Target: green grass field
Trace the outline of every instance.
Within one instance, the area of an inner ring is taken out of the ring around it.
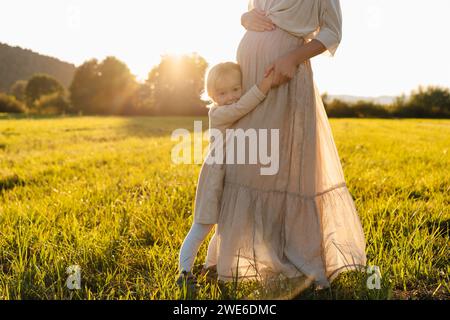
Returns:
[[[171,132],[177,128],[193,129],[194,118],[131,118],[99,117],[13,118],[3,115],[0,119],[0,299],[182,299],[187,297],[175,285],[179,249],[192,221],[193,202],[200,165],[176,165],[171,163]],[[368,264],[379,266],[382,276],[381,289],[367,289],[365,275],[360,273],[342,274],[328,290],[305,290],[297,299],[450,299],[449,229],[450,213],[450,120],[406,120],[330,119],[349,188],[359,212],[367,241]],[[221,286],[208,284],[203,286],[197,299],[238,299],[246,297],[258,297],[253,288],[246,286]],[[78,264],[81,268],[81,290],[70,291],[66,286],[66,268]],[[196,271],[201,265],[206,253],[206,242],[201,248],[196,263]]]

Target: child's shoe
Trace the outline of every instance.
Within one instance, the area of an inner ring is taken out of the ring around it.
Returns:
[[[187,288],[188,292],[192,293],[196,293],[195,292],[198,287],[197,280],[195,276],[190,272],[183,270],[179,276],[176,282],[177,285],[182,291],[185,286]]]
[[[218,277],[217,270],[217,265],[213,265],[209,267],[206,267],[204,265],[201,271],[200,274],[201,277],[205,277],[205,280],[208,282],[212,282],[217,280],[217,275]]]

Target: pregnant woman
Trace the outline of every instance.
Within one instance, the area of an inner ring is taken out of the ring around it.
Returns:
[[[352,197],[346,185],[341,164],[321,98],[313,79],[310,58],[323,52],[332,57],[341,41],[342,18],[339,0],[250,0],[249,12],[242,16],[242,24],[248,29],[238,48],[237,59],[242,69],[244,93],[259,81],[270,71],[274,71],[274,87],[259,107],[232,125],[233,129],[279,129],[279,169],[277,175],[260,175],[261,164],[226,164],[225,182],[219,219],[215,237],[217,241],[217,267],[218,279],[224,281],[251,279],[267,279],[273,276],[282,276],[293,278],[303,275],[314,278],[317,285],[326,287],[340,272],[365,266],[366,262],[364,233]]]

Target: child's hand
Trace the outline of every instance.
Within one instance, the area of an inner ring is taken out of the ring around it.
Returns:
[[[265,94],[263,95],[267,95],[272,86],[272,84],[274,76],[274,72],[272,71],[270,71],[266,77],[258,84],[259,89]]]

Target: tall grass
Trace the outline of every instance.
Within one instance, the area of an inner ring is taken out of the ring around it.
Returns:
[[[200,165],[176,165],[171,163],[171,132],[177,128],[193,129],[193,118],[43,117],[29,119],[4,117],[0,122],[0,299],[182,299],[188,297],[175,286],[179,249],[192,221],[193,203]],[[361,218],[367,242],[368,264],[378,266],[382,273],[381,290],[369,290],[366,285],[367,275],[356,273],[342,274],[328,290],[308,289],[295,297],[301,299],[323,299],[449,298],[450,268],[449,258],[450,184],[450,120],[398,120],[332,119],[331,123],[348,184]],[[251,285],[222,286],[203,283],[196,299],[236,299],[261,297],[261,292]],[[72,265],[81,266],[81,290],[69,290],[66,285],[67,268]],[[207,242],[201,248],[195,267],[197,272],[205,258]],[[207,119],[203,118],[206,130]]]

